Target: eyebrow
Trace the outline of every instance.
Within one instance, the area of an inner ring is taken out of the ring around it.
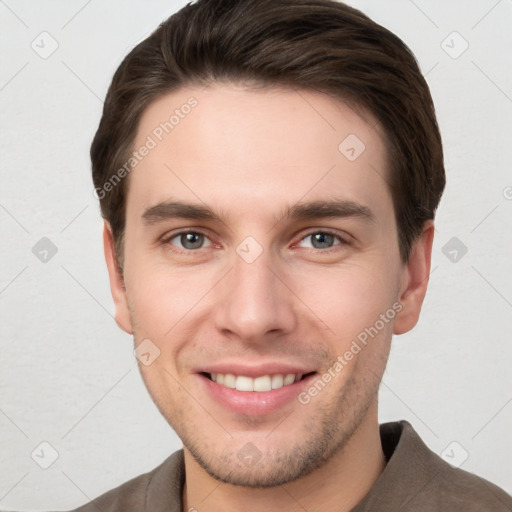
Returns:
[[[306,203],[298,203],[286,209],[282,218],[286,219],[303,220],[332,217],[340,218],[349,217],[357,217],[367,221],[374,222],[376,218],[370,208],[366,206],[356,202],[348,200],[319,200]]]
[[[214,220],[221,221],[220,217],[213,212],[210,208],[199,204],[186,203],[178,201],[172,201],[168,202],[162,202],[146,209],[143,214],[142,218],[145,224],[154,224],[163,221],[175,218],[197,220]]]
[[[333,218],[356,217],[372,223],[377,219],[369,207],[350,200],[318,200],[305,203],[298,203],[286,208],[279,218],[278,222],[283,219],[294,220],[310,220],[320,218]],[[207,220],[223,222],[221,216],[205,205],[189,203],[178,201],[168,201],[159,203],[146,209],[142,215],[143,223],[150,225],[172,219]]]

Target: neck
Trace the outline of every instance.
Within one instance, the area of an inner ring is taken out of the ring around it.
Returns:
[[[377,401],[375,400],[360,426],[344,446],[322,466],[306,476],[284,485],[270,488],[256,489],[221,483],[210,476],[198,465],[185,447],[186,482],[183,494],[183,510],[196,509],[211,512],[233,512],[241,510],[249,512],[265,510],[270,512],[286,510],[301,510],[329,512],[348,512],[356,506],[370,490],[385,467],[386,461],[382,450],[377,413]]]

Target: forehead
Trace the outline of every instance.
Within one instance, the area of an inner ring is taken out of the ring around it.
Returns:
[[[318,92],[274,87],[254,90],[231,84],[215,84],[206,88],[188,87],[163,96],[148,107],[141,118],[133,150],[148,148],[129,174],[128,211],[134,208],[139,210],[170,198],[204,202],[223,209],[237,208],[238,214],[251,213],[265,204],[264,212],[292,204],[302,199],[315,200],[333,196],[374,205],[376,210],[389,208],[391,202],[387,184],[386,152],[379,125],[370,113],[364,112],[364,118],[345,103]]]

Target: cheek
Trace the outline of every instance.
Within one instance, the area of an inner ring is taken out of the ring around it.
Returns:
[[[308,299],[303,301],[322,321],[329,329],[331,335],[338,342],[349,343],[361,333],[375,324],[379,319],[381,314],[385,314],[393,305],[395,298],[392,272],[386,274],[381,271],[370,271],[367,266],[363,267],[352,265],[328,273],[319,269],[317,272],[309,272],[305,281],[303,277],[300,296]],[[387,332],[390,326],[388,321],[382,331]]]
[[[173,334],[175,329],[194,313],[211,287],[210,280],[203,272],[187,269],[173,269],[164,264],[146,264],[141,261],[132,260],[131,265],[127,266],[125,275],[128,300],[135,325],[136,339],[149,338],[164,349],[169,345],[166,341]]]

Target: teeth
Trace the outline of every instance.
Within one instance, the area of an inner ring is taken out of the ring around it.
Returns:
[[[271,381],[271,377],[267,375],[268,376],[262,376],[254,379],[253,382],[253,390],[259,392],[270,391],[272,388]]]
[[[226,374],[222,377],[224,377],[224,380],[223,385],[230,388],[234,389],[236,386],[236,377],[232,374]]]
[[[293,374],[289,374],[284,377],[284,385],[289,385],[295,382],[295,375]]]
[[[244,376],[238,376],[237,378],[236,376],[236,381],[235,388],[240,391],[253,391],[254,389],[254,379]]]
[[[272,389],[277,389],[283,386],[284,384],[284,379],[283,375],[274,375],[273,377],[272,375],[271,385]]]
[[[303,374],[288,374],[266,375],[255,378],[253,378],[246,376],[230,374],[212,373],[211,378],[213,381],[220,385],[241,391],[248,391],[263,392],[268,391],[292,384],[301,380]]]

